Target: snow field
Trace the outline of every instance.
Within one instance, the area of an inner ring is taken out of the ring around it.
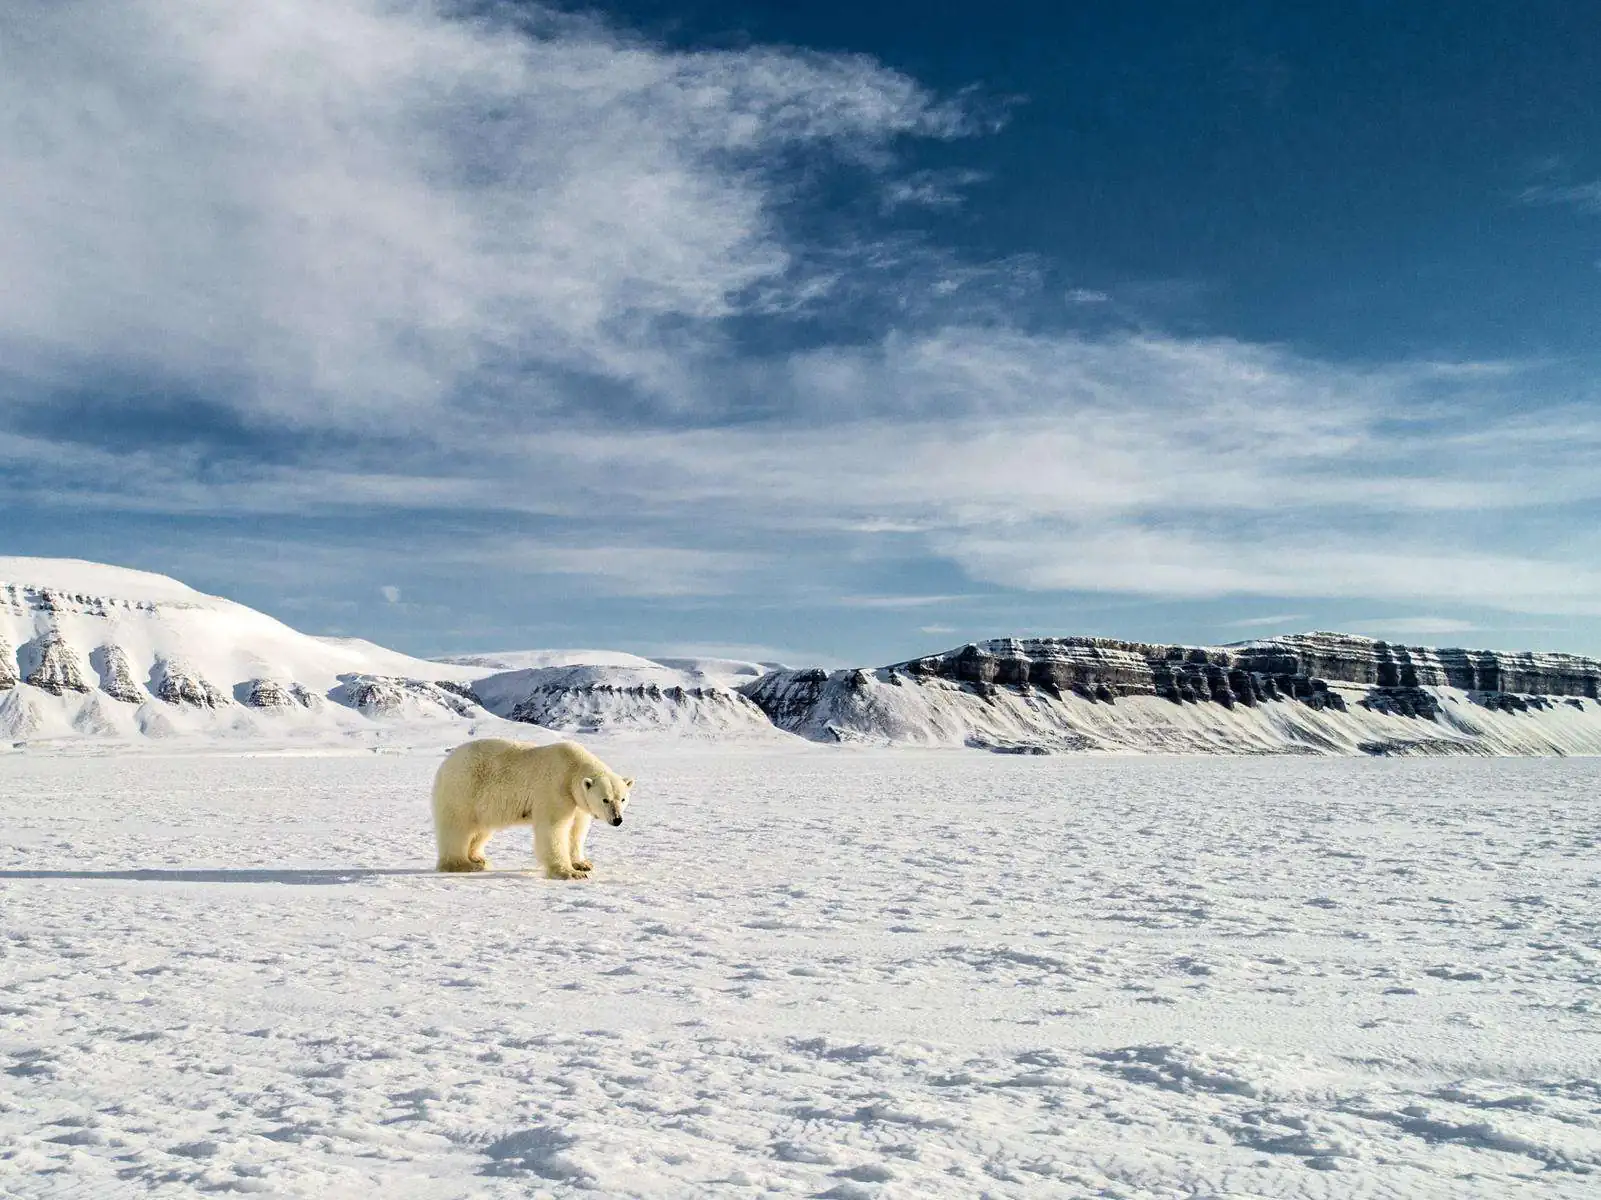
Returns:
[[[488,876],[435,876],[426,789],[438,756],[0,756],[0,1194],[28,1197],[187,1195],[203,1191],[303,1197],[634,1196],[1593,1196],[1601,1178],[1601,872],[1594,801],[1601,765],[1590,760],[1019,758],[947,752],[595,744],[611,766],[640,778],[627,826],[591,836],[595,880],[560,884],[530,876],[526,831],[497,834]]]

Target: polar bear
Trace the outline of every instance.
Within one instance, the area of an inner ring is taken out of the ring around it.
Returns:
[[[584,845],[591,821],[598,818],[620,827],[634,780],[617,775],[589,751],[571,741],[542,746],[492,738],[469,741],[450,752],[436,773],[431,798],[438,848],[438,871],[468,872],[488,869],[483,847],[493,831],[515,825],[532,825],[535,855],[551,879],[585,878],[593,865],[585,858]]]

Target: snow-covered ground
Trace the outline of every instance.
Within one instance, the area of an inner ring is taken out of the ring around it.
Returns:
[[[1596,761],[1010,757],[795,746],[695,748],[637,742],[596,747],[640,782],[628,825],[593,836],[594,880],[559,884],[528,876],[526,833],[496,836],[490,875],[436,876],[425,797],[436,754],[322,756],[11,754],[0,766],[0,1195],[101,1198],[234,1190],[295,1197],[698,1196],[1585,1196],[1601,1187],[1601,890]]]

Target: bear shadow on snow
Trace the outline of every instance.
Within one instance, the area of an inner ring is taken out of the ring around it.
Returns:
[[[377,877],[428,875],[434,873],[425,868],[360,868],[292,869],[258,868],[220,869],[207,868],[161,869],[93,870],[0,870],[0,879],[55,879],[116,880],[158,882],[329,885],[346,884]]]

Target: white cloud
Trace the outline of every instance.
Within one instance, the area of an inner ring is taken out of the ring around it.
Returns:
[[[399,604],[401,597],[401,589],[394,585],[385,585],[379,590],[388,604]]]
[[[778,221],[767,167],[793,146],[818,146],[868,162],[893,135],[954,133],[963,119],[906,78],[863,59],[767,50],[671,54],[534,5],[502,10],[519,21],[450,19],[429,0],[278,0],[240,5],[186,0],[64,0],[9,10],[0,58],[0,345],[9,368],[40,390],[102,376],[200,393],[241,407],[250,422],[389,429],[422,428],[449,409],[458,422],[475,412],[475,399],[515,388],[521,409],[543,411],[575,400],[554,381],[573,371],[629,383],[644,400],[673,407],[693,399],[679,377],[697,347],[685,328],[738,311],[748,290],[780,281],[795,265]]]
[[[814,599],[830,586],[849,603],[906,606],[905,596],[860,596],[847,582],[854,557],[942,555],[980,581],[1029,590],[1081,590],[1165,597],[1339,597],[1554,613],[1601,613],[1601,575],[1585,566],[1592,552],[1549,513],[1601,498],[1601,425],[1587,406],[1540,407],[1529,400],[1539,378],[1507,364],[1404,364],[1374,369],[1345,368],[1261,346],[1141,335],[1096,339],[950,327],[927,337],[891,336],[879,346],[750,364],[783,400],[783,419],[694,429],[571,429],[472,438],[441,452],[425,447],[411,475],[388,457],[202,474],[194,461],[0,440],[0,460],[42,455],[35,468],[8,471],[18,500],[47,487],[77,502],[198,512],[408,508],[513,512],[572,525],[592,541],[535,542],[526,552],[483,551],[488,560],[589,579],[621,595],[727,594],[801,580]]]
[[[1478,551],[1470,546],[1443,546],[1423,536],[1375,546],[1340,535],[1318,537],[1299,532],[1263,543],[1247,537],[1213,538],[1192,530],[1167,531],[1123,525],[1082,530],[1063,529],[1021,530],[1005,538],[982,533],[956,535],[945,550],[979,579],[1037,590],[1098,590],[1184,599],[1250,595],[1440,601],[1555,614],[1601,615],[1601,572],[1577,562]]]

